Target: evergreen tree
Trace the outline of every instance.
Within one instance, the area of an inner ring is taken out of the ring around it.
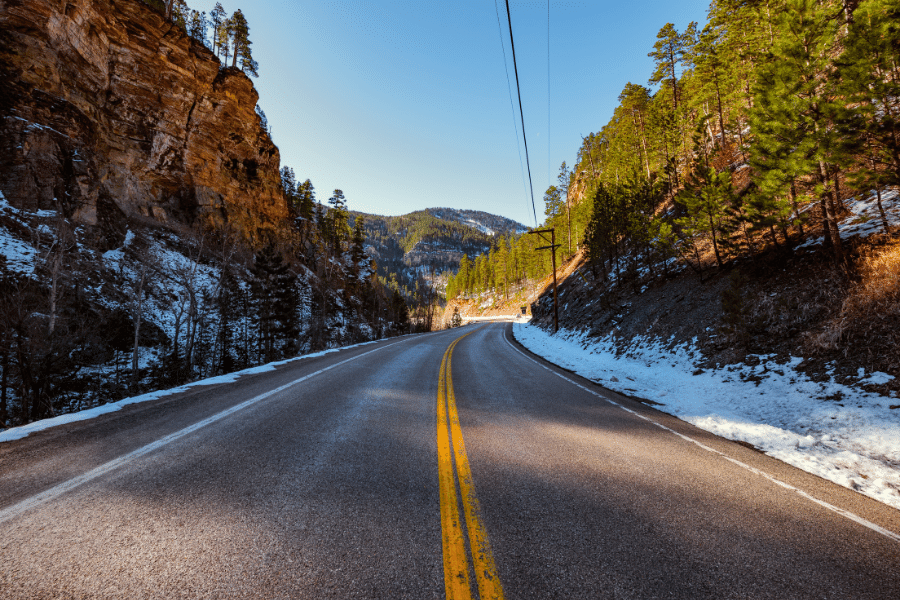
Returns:
[[[216,55],[220,55],[221,46],[224,42],[221,36],[224,31],[224,24],[228,15],[219,1],[210,13],[209,25],[212,30],[212,50]]]
[[[171,12],[170,17],[175,24],[184,32],[189,33],[188,24],[190,20],[190,9],[184,0],[174,0],[171,4]]]
[[[285,166],[280,170],[281,177],[282,189],[285,197],[288,202],[289,207],[293,208],[296,202],[296,197],[298,193],[297,184],[294,171],[291,167]]]
[[[686,182],[685,189],[678,193],[678,198],[687,209],[688,216],[678,221],[688,236],[699,235],[708,236],[712,244],[718,266],[722,266],[721,238],[727,234],[725,227],[730,207],[733,203],[734,197],[730,173],[726,171],[720,173],[710,166],[705,164],[695,165],[694,170]]]
[[[221,275],[218,287],[218,294],[215,300],[215,307],[218,317],[217,347],[218,351],[217,366],[219,375],[233,372],[236,368],[234,349],[236,333],[234,328],[239,317],[239,301],[240,287],[230,265],[226,263],[221,267]]]
[[[348,223],[349,217],[346,200],[341,189],[335,189],[332,196],[328,200],[331,209],[328,214],[330,240],[335,253],[340,253],[342,248],[342,244],[348,240],[350,232]]]
[[[836,221],[836,209],[839,199],[832,183],[837,174],[842,139],[836,126],[845,108],[836,88],[832,60],[839,24],[828,9],[812,0],[789,0],[779,21],[779,33],[769,59],[761,63],[755,97],[755,103],[751,117],[755,140],[752,151],[754,167],[761,171],[781,172],[789,180],[796,174],[815,174],[827,236],[830,240],[836,263],[843,267],[845,259]]]
[[[251,47],[252,43],[249,38],[249,26],[242,12],[238,9],[232,16],[230,20],[232,45],[233,44],[232,67],[236,69],[239,57],[241,61],[241,68],[246,74],[254,77],[258,77],[258,64],[252,59]]]
[[[281,255],[271,243],[255,254],[251,275],[250,287],[253,300],[254,315],[258,334],[260,359],[265,362],[270,362],[295,351],[295,343],[298,332],[296,276],[284,262]]]
[[[855,119],[848,119],[840,124],[841,134],[846,138],[854,139],[856,154],[861,157],[852,176],[852,181],[859,190],[874,189],[885,229],[888,225],[881,200],[882,189],[888,186],[900,186],[900,91],[900,3],[896,0],[864,0],[856,9],[839,63],[841,90],[855,109]]]
[[[679,104],[678,83],[678,68],[689,52],[697,24],[692,21],[684,33],[679,33],[672,23],[668,23],[657,33],[657,41],[654,45],[654,50],[647,55],[655,60],[656,67],[649,80],[651,85],[660,84],[664,88],[672,88],[673,109],[677,112]]]
[[[233,45],[232,45],[234,33],[234,26],[232,18],[228,17],[221,22],[218,35],[219,45],[218,56],[224,59],[223,66],[227,67],[230,59]]]
[[[564,211],[563,201],[561,200],[559,188],[551,185],[546,191],[544,195],[545,210],[544,213],[547,220],[548,221],[552,220]]]
[[[315,200],[315,189],[310,179],[308,179],[298,186],[298,210],[299,216],[311,222],[313,220],[316,201]]]
[[[365,233],[363,227],[363,217],[358,215],[355,219],[352,237],[351,254],[351,260],[357,275],[359,271],[359,266],[362,265],[366,257],[365,248]]]
[[[716,144],[721,146],[725,144],[726,127],[725,122],[725,114],[726,94],[731,85],[731,75],[721,54],[719,44],[719,31],[711,25],[707,25],[701,32],[688,57],[694,68],[694,75],[699,83],[700,91],[709,93],[713,97],[719,131],[719,135],[716,139]]]
[[[271,128],[269,125],[266,114],[258,104],[255,108],[255,111],[260,120],[260,130],[262,133],[271,137]]]
[[[205,45],[207,44],[207,33],[208,23],[205,12],[199,12],[195,10],[191,10],[188,26],[188,34],[194,39]]]

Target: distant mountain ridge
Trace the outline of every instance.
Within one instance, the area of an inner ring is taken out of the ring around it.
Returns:
[[[440,207],[425,210],[437,218],[447,220],[453,220],[476,228],[488,235],[503,234],[520,234],[528,231],[528,227],[512,219],[478,210],[464,210]]]
[[[482,211],[447,208],[430,208],[398,216],[383,216],[357,212],[351,213],[354,218],[363,218],[367,250],[377,262],[379,274],[386,278],[395,273],[400,283],[411,288],[419,277],[437,275],[446,271],[456,271],[463,256],[467,255],[471,258],[489,251],[496,241],[511,235],[516,236],[528,230],[526,226],[511,219]]]

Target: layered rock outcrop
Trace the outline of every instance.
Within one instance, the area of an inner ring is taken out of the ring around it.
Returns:
[[[258,96],[250,80],[237,69],[223,69],[214,54],[140,0],[0,0],[0,191],[17,207],[35,209],[62,207],[67,214],[90,226],[141,215],[165,223],[191,223],[198,219],[232,224],[251,238],[276,225],[287,215],[280,186],[278,150],[264,130],[255,111]]]

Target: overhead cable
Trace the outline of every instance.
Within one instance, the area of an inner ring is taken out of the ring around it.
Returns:
[[[499,15],[499,8],[496,0],[495,0],[495,12],[497,17],[498,31],[503,57],[503,62],[506,74],[508,91],[516,141],[520,165],[520,171],[523,185],[523,189],[527,196],[528,190],[525,178],[525,169],[521,154],[521,147],[518,138],[518,126],[515,121],[515,110],[511,93],[511,85],[508,74],[508,66],[505,51],[505,44],[502,32],[502,27]]]
[[[535,222],[535,227],[537,227],[536,209],[534,199],[532,179],[530,169],[530,163],[524,121],[524,114],[522,108],[521,94],[515,54],[512,25],[511,24],[511,16],[509,6],[509,0],[505,0],[509,26],[511,46],[514,65],[514,69],[517,86],[517,90],[520,112],[521,123],[526,156],[526,164],[528,168],[528,175],[530,192]]]

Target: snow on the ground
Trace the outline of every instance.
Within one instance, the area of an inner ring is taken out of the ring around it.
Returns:
[[[0,443],[24,438],[31,433],[69,423],[91,419],[101,415],[120,410],[127,405],[150,401],[185,391],[193,387],[229,383],[235,381],[241,376],[271,371],[277,367],[294,361],[316,357],[346,349],[371,344],[376,342],[370,341],[344,347],[325,350],[258,366],[225,375],[218,376],[194,382],[170,389],[151,392],[94,408],[34,422],[30,424],[4,430],[0,430]]]
[[[6,264],[10,271],[16,272],[25,275],[33,274],[35,267],[35,258],[39,252],[32,245],[20,240],[5,227],[0,226],[0,256],[5,257]],[[0,191],[0,213],[17,221],[24,224],[20,210],[11,206]]]
[[[461,222],[467,224],[476,229],[487,235],[494,235],[495,231],[479,222],[472,219],[467,219]]]
[[[852,214],[844,219],[837,225],[842,239],[847,239],[851,237],[867,237],[872,234],[884,232],[882,219],[877,203],[877,197],[874,190],[866,194],[847,200],[845,204]],[[882,203],[888,223],[892,227],[900,226],[900,198],[897,190],[883,190],[882,195]],[[824,237],[812,238],[798,247],[798,249],[823,244]],[[818,210],[818,203],[812,203],[803,210]]]
[[[656,408],[720,436],[746,442],[773,457],[900,509],[900,409],[889,408],[900,400],[865,391],[861,386],[891,381],[892,375],[859,371],[857,384],[850,386],[833,382],[814,382],[796,369],[803,359],[794,357],[788,364],[777,364],[769,355],[758,355],[759,365],[732,364],[703,372],[696,365],[702,357],[693,344],[667,351],[662,340],[646,338],[636,340],[625,354],[616,358],[616,347],[610,338],[597,340],[568,330],[553,336],[535,326],[517,323],[513,325],[514,336],[532,352],[615,391],[660,403]]]

